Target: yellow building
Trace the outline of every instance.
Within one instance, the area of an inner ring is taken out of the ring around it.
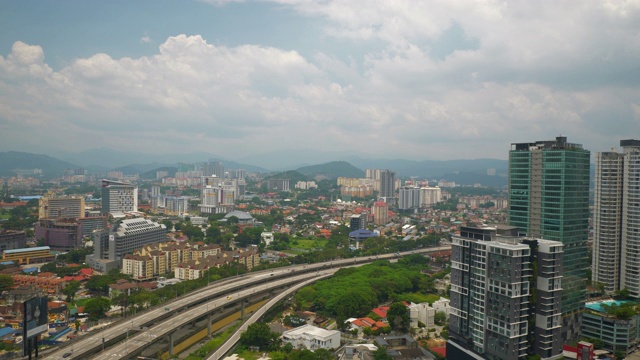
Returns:
[[[3,261],[13,261],[19,265],[24,265],[42,263],[46,263],[55,260],[55,255],[52,254],[49,246],[43,246],[41,247],[25,248],[9,250],[5,250],[2,255]]]

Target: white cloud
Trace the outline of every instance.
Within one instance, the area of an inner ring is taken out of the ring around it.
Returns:
[[[640,12],[637,2],[560,2],[554,3],[481,1],[412,2],[292,1],[277,1],[307,16],[324,19],[328,35],[370,45],[365,55],[335,54],[318,50],[307,58],[297,51],[253,44],[233,46],[211,45],[201,35],[168,37],[153,56],[116,58],[100,53],[77,59],[57,72],[47,65],[42,47],[16,42],[10,54],[0,58],[0,129],[31,135],[25,139],[0,133],[0,141],[8,146],[37,146],[44,137],[54,142],[71,136],[75,141],[59,141],[66,150],[102,146],[151,152],[202,150],[220,154],[246,155],[269,150],[301,147],[331,150],[361,150],[386,157],[443,158],[506,157],[510,142],[549,139],[561,133],[597,152],[615,145],[618,139],[640,132],[638,104],[640,73],[636,59],[640,57]],[[446,56],[434,55],[441,49]]]
[[[140,38],[140,43],[145,43],[143,44],[151,43],[152,41],[151,37],[145,34],[145,35]]]

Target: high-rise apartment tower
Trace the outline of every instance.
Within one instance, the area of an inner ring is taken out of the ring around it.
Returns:
[[[390,198],[394,198],[395,194],[395,172],[388,170],[382,170],[380,173],[380,190],[379,197]]]
[[[501,225],[488,227],[462,227],[459,235],[454,235],[452,239],[449,338],[447,345],[447,358],[461,360],[491,359],[496,360],[522,360],[537,354],[543,359],[562,357],[562,343],[560,338],[561,322],[562,242],[517,236],[517,228]]]
[[[603,284],[606,291],[610,293],[625,288],[635,297],[640,297],[640,140],[630,140],[619,141],[623,150],[621,154],[614,149],[608,152],[597,152],[595,158],[596,162],[593,223],[594,229],[594,238],[592,266],[593,281]]]

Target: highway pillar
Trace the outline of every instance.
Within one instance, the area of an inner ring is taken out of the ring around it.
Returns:
[[[211,313],[208,313],[207,318],[207,331],[208,337],[211,337],[211,332],[212,324]]]
[[[245,316],[245,303],[244,299],[242,300],[241,301],[241,320],[244,320]]]
[[[173,350],[174,340],[173,338],[174,332],[170,332],[169,335],[169,357],[172,357],[174,354]]]

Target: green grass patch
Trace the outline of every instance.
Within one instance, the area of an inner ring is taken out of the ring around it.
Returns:
[[[315,250],[319,248],[324,248],[327,244],[329,240],[323,239],[296,239],[298,238],[290,240],[290,247],[293,248],[305,250]]]
[[[212,339],[199,349],[190,354],[186,358],[186,360],[199,360],[206,359],[209,354],[213,352],[236,331],[240,324],[235,324],[222,332],[214,335]]]
[[[0,220],[5,220],[10,218],[10,215],[8,214],[0,214]]]
[[[78,299],[74,301],[76,307],[80,306],[84,306],[88,303],[87,302],[91,300],[93,298],[87,298],[83,299]]]
[[[262,354],[262,352],[258,352],[250,351],[245,349],[243,350],[237,350],[236,352],[238,355],[238,357],[247,360],[256,360],[260,358]]]

